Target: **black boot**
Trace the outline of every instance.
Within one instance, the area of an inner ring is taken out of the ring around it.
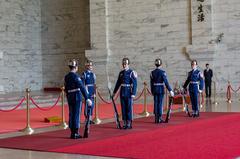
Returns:
[[[127,120],[122,121],[124,122],[123,127],[123,129],[127,129]]]
[[[158,123],[164,123],[164,121],[161,116],[158,116]]]
[[[75,128],[74,131],[75,132],[71,134],[71,139],[78,139],[83,137],[79,134],[78,129],[79,128]]]
[[[158,122],[159,118],[158,120],[158,115],[155,115],[155,123],[159,123]]]
[[[128,120],[127,127],[128,129],[132,129],[132,120]]]

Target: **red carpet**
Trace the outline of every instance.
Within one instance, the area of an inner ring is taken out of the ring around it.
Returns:
[[[64,130],[39,134],[5,139],[0,140],[0,147],[46,151],[70,153],[95,155],[100,156],[108,156],[128,158],[205,158],[235,158],[240,156],[240,113],[201,113],[201,117],[199,119],[186,117],[184,113],[175,113],[168,124],[153,124],[153,118],[143,118],[134,120],[133,130],[121,130],[115,129],[115,123],[112,123],[100,125],[93,125],[91,128],[90,138],[86,139],[73,140],[69,139],[69,130]]]
[[[0,125],[1,125],[0,129],[0,133],[3,133],[17,131],[22,130],[26,125],[26,110],[24,109],[22,110],[15,110],[11,112],[1,112],[0,110]],[[57,116],[61,117],[61,106],[57,106],[52,109],[48,111],[43,111],[36,108],[32,108],[30,111],[30,123],[31,127],[35,129],[36,128],[48,127],[50,126],[57,125],[57,123],[45,123],[43,118],[48,117]],[[114,116],[113,110],[113,106],[110,104],[100,104],[99,107],[99,118],[102,119],[113,118]],[[138,114],[142,112],[143,110],[143,105],[141,104],[134,104],[134,114]],[[65,119],[68,120],[68,108],[66,105],[65,110]],[[148,111],[151,112],[153,111],[153,107],[152,105],[148,105]],[[180,109],[183,107],[180,105],[176,105],[175,104],[174,109]],[[83,112],[84,109],[82,109],[82,114],[81,119],[84,119]],[[120,107],[118,104],[119,111],[120,113]]]

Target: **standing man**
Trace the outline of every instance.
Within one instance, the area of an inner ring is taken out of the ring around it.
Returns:
[[[191,63],[191,67],[192,69],[188,74],[187,80],[185,82],[183,86],[184,90],[185,88],[185,91],[189,83],[189,88],[190,98],[192,106],[192,112],[193,110],[192,117],[199,117],[199,108],[198,97],[198,93],[202,93],[203,87],[203,76],[199,69],[197,67],[197,62],[196,60],[192,60]]]
[[[155,123],[162,123],[165,121],[162,119],[163,109],[163,103],[164,95],[165,91],[164,86],[165,85],[169,92],[172,97],[174,96],[174,93],[168,82],[166,73],[165,71],[161,69],[162,64],[162,60],[159,58],[155,60],[155,63],[156,69],[155,69],[151,72],[150,77],[151,90],[152,94],[154,97],[154,109],[155,119]]]
[[[94,100],[95,92],[96,80],[96,76],[93,72],[93,62],[91,60],[87,60],[86,65],[85,63],[86,69],[82,74],[82,80],[85,86],[85,88],[88,94],[88,98],[92,101],[92,106],[89,106],[86,101],[86,103],[84,111],[85,118],[87,119],[88,107],[90,107],[90,115],[89,113],[90,124],[94,124],[94,122],[92,120],[93,111],[94,107]]]
[[[66,75],[64,79],[65,83],[64,82],[65,88],[65,90],[67,98],[69,109],[69,127],[71,131],[71,135],[70,138],[73,139],[77,139],[82,137],[83,136],[79,135],[80,122],[80,118],[82,102],[82,94],[86,100],[88,105],[92,105],[92,103],[88,96],[87,92],[80,77],[77,73],[78,69],[78,64],[76,60],[74,59],[72,60],[70,60],[68,65],[70,69],[70,72]]]
[[[113,92],[113,98],[120,86],[120,98],[122,114],[122,119],[124,123],[123,128],[126,129],[130,129],[132,128],[133,112],[133,99],[136,95],[137,89],[137,74],[136,72],[129,68],[130,60],[127,58],[123,58],[122,61],[122,65],[123,69],[119,74],[118,79],[116,83],[115,88]]]
[[[207,62],[206,67],[206,69],[204,71],[205,84],[205,88],[206,98],[209,98],[207,97],[211,98],[211,86],[213,73],[212,69],[209,68],[209,64]]]

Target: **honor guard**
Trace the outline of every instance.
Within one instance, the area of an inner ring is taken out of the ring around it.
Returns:
[[[85,63],[86,69],[82,74],[82,80],[85,86],[85,88],[89,96],[88,97],[92,102],[92,106],[89,107],[91,107],[90,112],[90,119],[89,117],[90,121],[90,124],[94,124],[94,122],[92,120],[93,111],[94,107],[95,88],[96,84],[96,76],[93,72],[93,62],[89,60],[87,60],[86,65]],[[86,119],[87,117],[87,111],[89,106],[87,103],[85,106],[84,113]]]
[[[74,60],[70,60],[68,65],[70,69],[70,71],[67,75],[66,74],[64,79],[65,85],[65,90],[67,98],[69,109],[69,127],[71,131],[71,135],[70,138],[73,139],[77,139],[82,137],[79,134],[80,122],[80,118],[82,102],[82,94],[90,106],[92,103],[88,96],[87,92],[80,77],[77,73],[78,69],[78,65],[77,61],[73,59]]]
[[[130,129],[132,128],[133,112],[133,98],[135,97],[137,90],[137,73],[131,69],[129,68],[130,60],[127,58],[123,58],[122,61],[122,65],[123,69],[119,74],[118,79],[116,83],[115,88],[113,92],[113,96],[115,95],[119,88],[120,86],[120,98],[122,115],[122,119],[124,123],[123,128],[126,129]]]
[[[190,98],[192,106],[193,113],[192,116],[195,117],[199,117],[199,108],[198,97],[198,93],[202,93],[204,83],[203,82],[203,76],[199,69],[197,67],[197,62],[196,60],[192,60],[191,63],[192,70],[188,73],[188,75],[187,79],[184,84],[183,87],[186,91],[186,89],[189,84],[189,90]]]
[[[158,58],[158,59],[155,60],[155,63],[156,69],[155,69],[151,72],[150,77],[151,90],[152,94],[154,97],[154,109],[155,119],[155,123],[163,123],[164,121],[162,118],[163,110],[163,106],[165,89],[164,87],[165,85],[168,91],[169,91],[171,96],[173,97],[174,95],[174,93],[168,82],[166,73],[165,71],[161,69],[162,64],[162,60]]]

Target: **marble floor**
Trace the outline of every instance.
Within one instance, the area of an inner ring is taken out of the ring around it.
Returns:
[[[54,153],[31,151],[20,150],[10,149],[0,148],[0,158],[3,159],[43,159],[41,158],[48,159],[91,159],[100,158],[104,159],[104,158],[108,159],[108,157],[89,156],[83,155],[74,154]],[[240,112],[240,97],[236,95],[237,96],[233,96],[232,101],[231,103],[226,102],[226,98],[224,95],[220,95],[216,97],[218,98],[207,99],[206,98],[202,107],[201,106],[201,111],[214,112]],[[49,131],[51,130],[47,130],[45,131]]]

